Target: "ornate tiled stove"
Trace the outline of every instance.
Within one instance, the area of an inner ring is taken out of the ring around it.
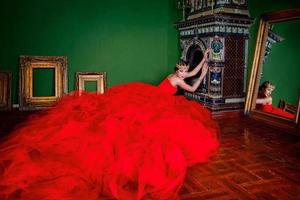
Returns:
[[[209,57],[209,71],[204,81],[194,93],[185,92],[185,96],[200,102],[214,112],[229,110],[242,110],[244,105],[244,101],[246,86],[246,74],[249,32],[249,28],[253,20],[250,18],[246,1],[224,0],[203,0],[189,1],[183,8],[188,14],[188,18],[175,24],[180,33],[180,43],[182,51],[181,58],[189,62],[191,71],[197,65],[202,58],[206,48],[211,47],[212,51]],[[198,77],[198,75],[186,81],[192,84]],[[186,8],[190,10],[187,12]]]

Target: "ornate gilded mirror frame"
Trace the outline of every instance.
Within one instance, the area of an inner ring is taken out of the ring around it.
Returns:
[[[44,108],[50,107],[56,102],[65,94],[67,93],[67,58],[62,56],[20,56],[19,82],[19,110],[36,110]],[[54,69],[55,79],[54,81],[55,95],[51,96],[34,96],[33,91],[33,75],[34,77],[33,70],[36,69]]]
[[[97,86],[96,88],[96,92],[100,94],[102,94],[105,92],[106,88],[106,72],[76,72],[76,90],[79,90],[79,96],[81,92],[85,90],[85,82],[92,81],[90,82],[94,82],[95,81]]]
[[[296,115],[294,120],[292,120],[266,113],[255,109],[257,96],[261,74],[264,56],[265,54],[265,46],[267,39],[269,28],[272,23],[288,21],[293,20],[300,19],[300,8],[295,8],[293,9],[283,10],[281,11],[263,14],[260,18],[259,27],[257,37],[255,52],[252,67],[248,88],[245,105],[244,113],[255,119],[262,121],[269,125],[276,126],[274,127],[282,128],[288,132],[293,133],[300,134],[299,116],[300,104],[300,98],[299,96]]]
[[[8,71],[0,71],[0,111],[3,110],[11,110],[11,102],[12,84],[12,73]]]

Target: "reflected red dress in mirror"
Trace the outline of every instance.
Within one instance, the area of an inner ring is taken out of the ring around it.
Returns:
[[[197,103],[187,100],[183,97],[173,96],[176,90],[166,78],[158,87],[142,83],[131,83],[112,87],[104,95],[98,95],[91,93],[84,93],[80,97],[77,92],[66,95],[54,108],[35,114],[0,144],[0,199],[10,198],[15,199],[81,199],[94,200],[99,199],[103,196],[112,196],[118,199],[140,199],[144,198],[157,199],[176,199],[178,191],[184,180],[187,167],[200,162],[207,162],[209,158],[218,148],[217,131],[214,121],[211,119],[210,112]]]
[[[258,106],[258,109],[262,110],[262,111],[276,115],[287,118],[292,119],[296,118],[295,117],[293,114],[276,107],[275,107],[271,104],[264,104],[266,105],[262,105]]]

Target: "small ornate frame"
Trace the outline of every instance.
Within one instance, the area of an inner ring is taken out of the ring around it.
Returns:
[[[0,110],[11,110],[11,100],[12,82],[12,73],[8,71],[0,71]]]
[[[106,72],[76,72],[76,90],[78,90],[80,96],[81,92],[85,90],[85,82],[88,81],[96,81],[97,83],[97,91],[95,91],[99,94],[103,94],[106,90],[107,85],[106,76]]]
[[[56,102],[65,94],[67,93],[67,58],[63,56],[20,56],[19,81],[20,86],[19,87],[19,110],[36,110],[50,107]],[[33,68],[46,69],[54,69],[55,73],[55,96],[41,96],[37,97],[33,96]]]

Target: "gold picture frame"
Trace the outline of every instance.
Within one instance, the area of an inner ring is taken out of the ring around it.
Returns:
[[[63,56],[20,56],[19,82],[20,86],[19,87],[19,110],[36,110],[50,107],[60,99],[63,95],[67,93],[67,58]],[[55,79],[54,81],[55,85],[55,96],[33,96],[33,69],[54,69]]]
[[[84,92],[85,90],[85,82],[90,81],[96,81],[97,83],[96,93],[101,94],[103,94],[106,90],[107,85],[106,80],[106,72],[76,72],[76,85],[75,89],[79,91],[79,96],[83,90]]]
[[[268,125],[280,128],[290,133],[300,135],[300,123],[299,125],[300,117],[300,90],[299,92],[299,96],[296,108],[295,118],[292,120],[260,111],[255,109],[256,105],[256,101],[261,77],[262,66],[266,48],[265,47],[268,35],[268,32],[271,24],[293,20],[300,19],[300,7],[291,9],[279,11],[268,13],[261,15],[260,20],[256,43],[256,45],[250,77],[246,99],[244,113],[246,115],[261,122],[263,122]]]
[[[0,111],[9,110],[7,111],[11,110],[11,105],[12,105],[11,101],[12,83],[12,73],[8,71],[0,71]]]

